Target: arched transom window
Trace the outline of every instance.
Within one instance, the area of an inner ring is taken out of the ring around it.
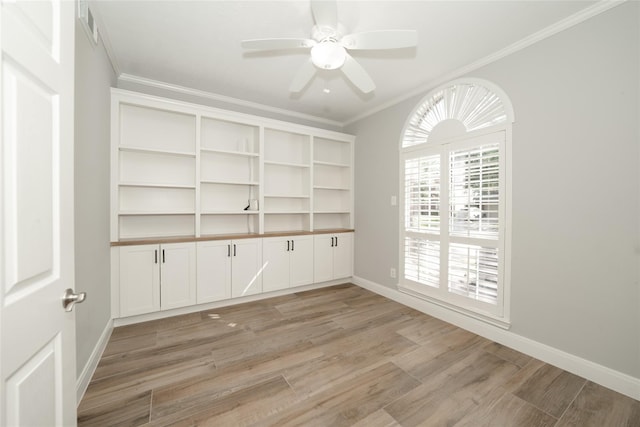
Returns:
[[[488,82],[480,80],[463,80],[451,82],[431,92],[418,105],[408,119],[401,137],[402,203],[401,267],[400,290],[434,300],[438,303],[502,325],[508,325],[508,274],[509,246],[507,240],[508,209],[507,180],[513,113],[509,101],[501,90]]]

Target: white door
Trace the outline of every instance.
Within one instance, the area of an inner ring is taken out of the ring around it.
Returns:
[[[31,426],[76,425],[75,315],[64,310],[62,300],[65,289],[74,287],[73,182],[74,153],[73,148],[74,21],[74,1],[1,1],[0,6],[1,33],[0,102],[2,126],[0,156],[0,392],[0,426]]]
[[[313,275],[315,283],[327,281],[333,279],[333,253],[335,238],[333,235],[323,234],[323,235],[314,235],[314,273]]]
[[[192,305],[196,304],[196,244],[193,242],[182,243],[166,244],[161,245],[161,275],[160,279],[161,299],[161,309],[164,310]]]
[[[336,279],[344,278],[352,276],[353,254],[353,234],[351,233],[335,234],[333,271],[333,277]]]
[[[290,254],[290,286],[299,286],[313,283],[314,275],[314,261],[313,257],[314,243],[313,236],[297,236],[292,239],[292,246]]]
[[[289,271],[291,247],[291,239],[287,237],[278,237],[274,238],[263,238],[263,262],[264,266],[263,277],[263,291],[266,292],[289,288],[290,282],[290,276]]]
[[[151,245],[143,245],[123,246],[119,248],[120,315],[124,317],[160,311],[160,254],[159,245],[153,244]]]
[[[241,239],[232,241],[232,297],[240,297],[250,295],[262,293],[262,239]]]
[[[197,242],[197,303],[203,303],[217,301],[231,298],[231,241],[226,240],[222,241],[213,241]]]

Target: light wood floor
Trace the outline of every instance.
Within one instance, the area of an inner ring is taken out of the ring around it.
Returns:
[[[353,285],[342,285],[124,327],[116,328],[79,409],[78,425],[129,426],[202,426],[399,426],[592,426],[597,427],[640,426],[640,402],[377,295]]]

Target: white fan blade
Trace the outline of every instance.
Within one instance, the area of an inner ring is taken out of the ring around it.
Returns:
[[[311,0],[311,6],[314,19],[316,25],[321,26],[326,26],[335,29],[337,28],[337,5],[336,0]]]
[[[342,46],[348,49],[357,50],[393,49],[400,48],[413,47],[417,45],[417,32],[414,30],[382,30],[378,31],[371,31],[351,34],[343,36],[341,42]]]
[[[241,46],[246,49],[259,50],[279,50],[286,49],[309,48],[315,45],[317,41],[310,39],[280,38],[275,38],[271,39],[259,39],[245,40],[241,42]]]
[[[314,76],[316,72],[316,68],[313,64],[310,58],[298,71],[295,76],[290,86],[290,92],[298,93],[304,89]]]
[[[348,54],[347,53],[345,62],[341,69],[348,79],[365,94],[375,90],[375,84],[371,78],[361,65]]]

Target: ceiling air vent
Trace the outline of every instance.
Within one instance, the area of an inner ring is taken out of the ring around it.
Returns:
[[[91,11],[89,7],[88,0],[78,0],[78,16],[87,35],[90,38],[94,45],[97,44],[98,38],[98,32],[95,20]]]

